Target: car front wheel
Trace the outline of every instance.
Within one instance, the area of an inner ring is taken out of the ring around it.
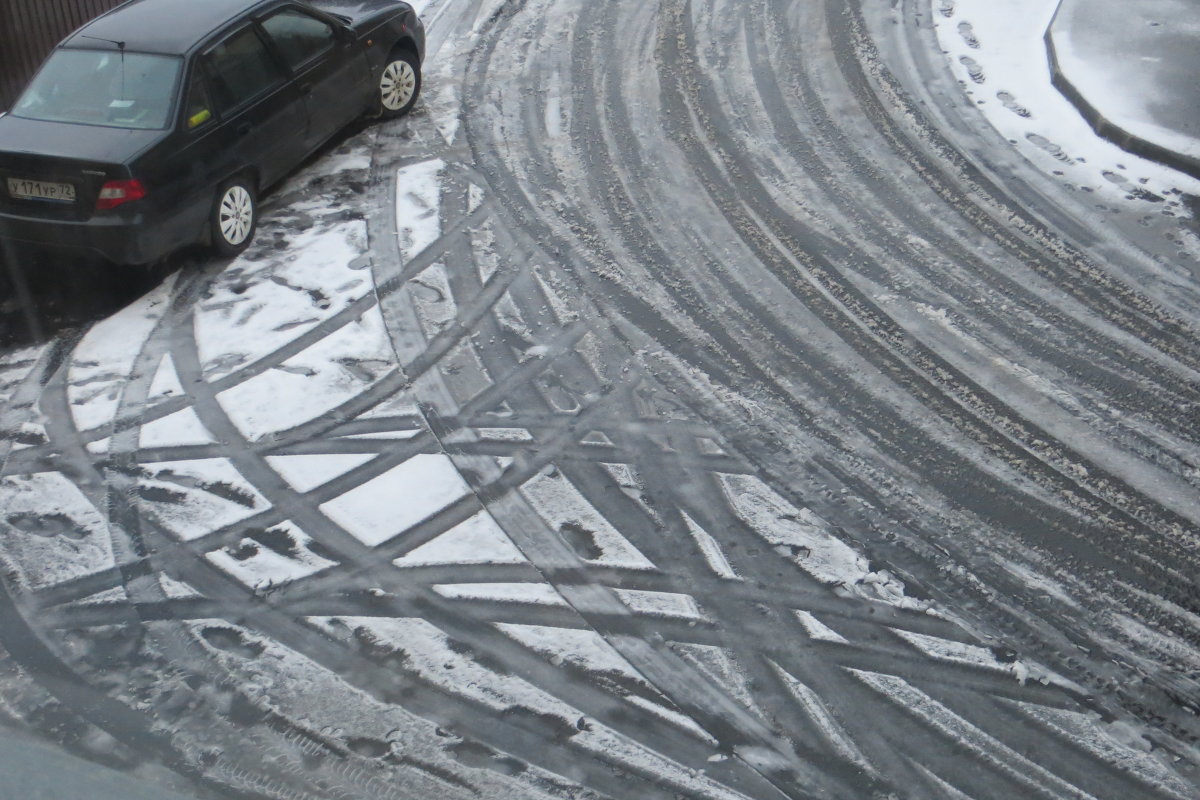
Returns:
[[[386,118],[398,117],[407,113],[416,102],[421,86],[420,63],[414,54],[406,50],[399,50],[392,53],[383,67],[379,81],[379,99],[382,116]]]
[[[230,256],[237,255],[248,247],[253,238],[257,223],[256,200],[253,186],[244,178],[237,178],[227,183],[219,190],[211,222],[213,247],[221,256]]]

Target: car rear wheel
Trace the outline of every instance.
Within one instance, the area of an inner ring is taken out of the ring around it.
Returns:
[[[397,50],[390,55],[381,72],[379,82],[379,99],[382,116],[386,118],[398,117],[407,113],[416,102],[421,86],[420,64],[416,56],[409,50]]]
[[[247,248],[253,238],[257,222],[256,201],[254,187],[245,177],[232,179],[219,190],[211,222],[211,236],[214,249],[222,256],[235,256]]]

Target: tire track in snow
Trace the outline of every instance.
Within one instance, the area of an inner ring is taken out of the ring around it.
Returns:
[[[588,108],[601,108],[608,109],[612,108],[615,104],[611,102],[580,103]],[[612,163],[618,161],[622,163],[631,163],[633,159],[627,158],[609,160],[608,163]],[[627,142],[632,140],[636,137],[621,136],[615,138],[620,141]],[[610,30],[616,29],[621,26],[615,25],[603,26],[603,29]],[[518,193],[510,194],[502,191],[505,197],[510,197]],[[596,30],[602,29],[602,26],[596,26]],[[562,213],[561,209],[556,209],[557,213]],[[610,181],[607,185],[611,187],[612,183]],[[659,264],[660,268],[667,266]],[[638,169],[635,163],[634,169]],[[619,213],[613,216],[621,216]],[[511,187],[517,189],[520,187]]]
[[[376,136],[376,173],[435,157],[447,164],[438,204],[443,230],[424,252],[398,257],[385,205],[369,216],[375,292],[259,360],[214,380],[205,379],[188,314],[147,346],[171,348],[188,396],[116,414],[111,456],[128,466],[180,457],[229,460],[268,507],[184,541],[148,511],[139,519],[155,567],[199,596],[136,595],[131,603],[91,597],[123,584],[116,567],[48,586],[30,597],[46,610],[35,622],[49,640],[60,626],[106,627],[138,615],[143,626],[223,623],[231,681],[297,659],[316,666],[328,693],[353,686],[381,706],[361,713],[353,728],[404,712],[405,749],[347,732],[312,732],[288,716],[321,714],[277,688],[248,699],[243,729],[267,753],[277,746],[267,733],[308,738],[358,775],[432,781],[448,796],[695,797],[860,796],[875,790],[927,797],[959,790],[977,797],[1157,795],[1109,760],[1012,707],[1080,710],[1079,695],[1058,685],[1020,685],[1001,665],[961,664],[922,649],[900,631],[969,646],[981,641],[946,620],[859,597],[808,572],[802,554],[770,544],[776,520],[741,518],[723,480],[752,472],[846,528],[826,535],[866,537],[869,511],[832,498],[843,486],[935,541],[949,541],[937,518],[915,521],[902,503],[938,510],[928,501],[888,495],[880,474],[903,459],[860,458],[864,429],[903,453],[905,420],[872,387],[840,408],[832,401],[865,385],[840,373],[844,353],[806,324],[828,324],[859,345],[865,363],[936,374],[897,333],[863,336],[862,319],[888,324],[887,312],[829,263],[823,292],[799,294],[827,315],[787,319],[793,300],[759,290],[798,287],[777,255],[793,220],[755,173],[757,161],[737,149],[737,126],[719,127],[697,97],[722,87],[705,69],[711,31],[696,23],[710,7],[624,3],[585,6],[569,21],[551,4],[532,2],[490,10],[476,2],[462,18],[476,49],[454,56],[465,77],[468,151],[438,142],[426,117]],[[286,363],[378,308],[397,354],[393,368],[324,414],[257,441],[234,425],[219,395]],[[472,492],[371,546],[321,509],[421,456],[447,457]],[[217,567],[208,556],[291,521],[328,557],[326,567],[277,587],[252,585]],[[389,563],[445,536],[486,509],[531,563],[400,567]],[[418,662],[423,653],[387,643],[387,624],[419,618],[450,641],[443,655],[502,695],[520,679],[537,699],[503,708]],[[616,649],[646,695],[594,668],[546,658],[498,624],[592,633]],[[564,512],[535,498],[547,479],[576,488],[574,519],[601,519],[654,566],[631,569],[591,558],[577,528],[556,529]],[[868,216],[821,220],[816,209],[795,258],[861,259],[844,231],[867,230],[883,244],[900,240]],[[62,429],[50,445],[14,454],[8,474],[61,468],[51,459],[68,447],[74,480],[86,482],[107,460],[84,449],[105,432]],[[707,175],[710,198],[697,221],[664,230],[674,206],[655,185],[656,161]],[[215,435],[216,444],[140,449],[132,445],[138,428],[189,407]],[[303,492],[285,480],[268,458],[356,455],[372,458]],[[687,392],[703,382],[688,364],[704,369],[729,399],[760,386],[762,407],[784,412],[750,436],[718,397]],[[865,161],[816,149],[783,154],[846,184],[861,182]],[[566,606],[439,590],[492,584],[556,590]],[[704,618],[668,616],[630,592],[690,598]],[[437,324],[420,309],[439,274],[454,312]],[[293,773],[263,763],[234,778],[249,789]],[[814,450],[795,474],[779,436]],[[381,796],[331,767],[343,795]],[[740,14],[745,37],[765,37],[756,15]],[[403,397],[414,411],[364,417]],[[820,120],[822,88],[812,88],[806,114]],[[1150,360],[1108,373],[1146,377]],[[901,475],[935,475],[928,462],[907,465]],[[668,107],[654,106],[655,90],[684,99]],[[63,398],[45,397],[60,418],[71,419]],[[489,428],[521,432],[521,438],[489,439]],[[429,796],[429,784],[404,783],[411,796]],[[391,433],[413,434],[402,440],[344,438]],[[971,601],[973,592],[938,589],[953,599]],[[725,676],[700,653],[732,665]],[[664,113],[669,139],[652,130]],[[825,480],[809,499],[800,488]],[[206,774],[234,774],[221,762]],[[930,404],[947,385],[933,381]]]

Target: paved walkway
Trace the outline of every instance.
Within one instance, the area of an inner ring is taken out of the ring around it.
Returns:
[[[1200,178],[1200,40],[1200,17],[1192,0],[1064,0],[1046,37],[1055,85],[1077,106],[1099,134],[1128,150]]]

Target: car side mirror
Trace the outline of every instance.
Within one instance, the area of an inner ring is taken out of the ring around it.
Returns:
[[[343,44],[352,43],[355,38],[355,34],[348,26],[342,25],[337,25],[334,29],[336,39]]]

